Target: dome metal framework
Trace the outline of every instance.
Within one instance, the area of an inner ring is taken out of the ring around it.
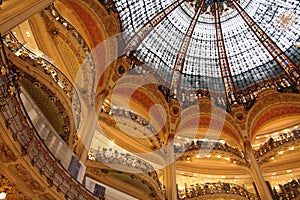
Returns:
[[[142,67],[149,68],[156,73],[160,74],[166,87],[170,88],[171,94],[182,99],[185,93],[196,93],[199,97],[205,93],[216,94],[224,98],[229,105],[234,105],[238,103],[246,103],[250,100],[255,98],[263,87],[292,88],[298,84],[300,56],[299,50],[295,44],[299,43],[300,37],[300,25],[299,21],[300,9],[300,2],[296,0],[274,0],[270,1],[264,0],[175,0],[159,1],[145,0],[141,1],[123,0],[113,0],[119,15],[124,33],[124,38],[126,45],[125,52],[142,62]]]

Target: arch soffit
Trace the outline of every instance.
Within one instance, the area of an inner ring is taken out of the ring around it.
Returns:
[[[120,32],[119,24],[116,17],[108,13],[101,3],[97,1],[92,0],[78,1],[75,2],[71,0],[61,0],[56,2],[57,8],[64,8],[62,9],[58,9],[60,13],[69,20],[71,24],[75,26],[89,46],[93,57],[95,62],[96,67],[101,68],[100,70],[110,62],[111,56],[117,57],[118,47],[116,40],[111,40],[109,44],[105,41],[110,37]],[[66,7],[70,10],[68,11],[64,11]]]
[[[247,115],[246,124],[246,128],[252,141],[260,128],[265,125],[275,120],[286,117],[291,116],[300,116],[300,95],[292,93],[279,93],[273,89],[272,91],[268,91],[264,94],[262,94],[258,101],[254,105]]]
[[[153,79],[152,84],[146,84],[148,85],[139,84],[144,82],[144,77],[133,75],[127,75],[124,79],[120,79],[120,83],[118,83],[118,86],[111,90],[109,95],[106,97],[109,99],[118,107],[123,107],[132,111],[138,114],[146,119],[155,126],[157,130],[163,128],[164,134],[168,129],[167,125],[170,117],[168,111],[168,104],[165,99],[162,93],[157,89],[158,85],[156,84],[157,80],[152,75],[151,79]],[[136,87],[136,85],[141,85],[141,87]]]
[[[182,115],[183,117],[180,128],[182,132],[189,131],[191,127],[198,127],[198,131],[205,130],[210,130],[216,134],[220,134],[220,136],[226,138],[235,140],[235,144],[242,145],[242,138],[240,134],[240,129],[238,125],[230,114],[229,114],[224,110],[218,107],[212,107],[212,103],[210,99],[203,98],[199,102],[199,104],[194,105],[186,109],[184,109]]]
[[[111,49],[115,49],[114,54],[117,54],[117,44],[115,40],[113,44],[108,45],[103,42],[111,36],[116,34],[120,32],[119,23],[116,17],[108,13],[102,4],[97,1],[92,0],[78,1],[75,2],[71,0],[60,0],[55,2],[55,5],[58,10],[66,19],[70,20],[70,23],[79,31],[81,35],[87,43],[90,49],[95,62],[96,70],[99,74],[100,79],[97,85],[97,92],[99,86],[103,87],[109,73],[109,70],[103,71],[107,63],[111,64],[111,56],[117,57],[117,55],[109,55],[112,53]],[[69,9],[64,9],[67,7]]]
[[[117,19],[107,13],[106,9],[104,8],[102,4],[97,1],[91,0],[83,0],[85,1],[80,0],[75,2],[71,0],[58,0],[55,5],[59,7],[67,8],[71,11],[63,13],[77,29],[81,34],[83,38],[87,41],[91,49],[96,47],[99,44],[110,36],[119,33],[120,29],[118,24]]]

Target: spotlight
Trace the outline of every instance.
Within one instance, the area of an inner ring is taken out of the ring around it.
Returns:
[[[7,198],[6,197],[6,192],[1,192],[0,195],[0,200]]]

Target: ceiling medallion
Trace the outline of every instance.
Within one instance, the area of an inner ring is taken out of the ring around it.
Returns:
[[[294,10],[290,9],[285,11],[276,19],[275,20],[274,25],[277,30],[284,31],[288,29],[289,27],[293,26],[297,18],[296,12]]]

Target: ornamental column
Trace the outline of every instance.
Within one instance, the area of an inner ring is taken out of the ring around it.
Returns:
[[[168,199],[169,200],[177,200],[177,195],[176,176],[176,171],[174,151],[173,143],[171,142],[167,145],[165,153],[165,163],[166,165],[164,169],[164,182],[166,194],[166,196]]]
[[[249,158],[250,164],[251,175],[257,188],[260,198],[264,200],[272,200],[272,196],[267,185],[265,181],[258,163],[253,152],[252,146],[251,145],[249,141],[246,141],[244,144],[245,151],[245,155],[248,160]]]

